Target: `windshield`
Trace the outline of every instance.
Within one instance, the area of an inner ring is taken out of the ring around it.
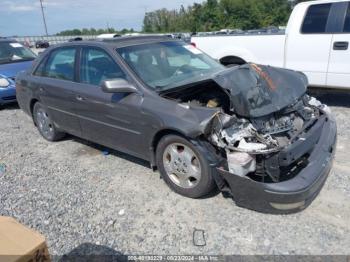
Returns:
[[[163,42],[159,43],[145,44],[118,48],[117,51],[140,78],[149,86],[158,91],[164,91],[178,86],[208,78],[213,74],[223,70],[225,68],[220,64],[212,59],[196,48],[191,45],[188,45],[182,42]]]
[[[0,64],[16,62],[31,60],[35,60],[36,56],[31,50],[16,42],[0,42]]]

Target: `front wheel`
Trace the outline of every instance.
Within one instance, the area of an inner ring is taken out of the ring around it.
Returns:
[[[63,138],[65,134],[62,132],[58,131],[53,122],[47,111],[47,109],[40,103],[38,102],[34,105],[33,114],[34,121],[40,133],[46,140],[51,141],[55,141],[59,140]]]
[[[167,184],[172,190],[181,195],[192,198],[199,198],[207,195],[215,189],[215,182],[212,175],[212,171],[207,160],[194,144],[182,137],[175,135],[169,135],[162,138],[158,145],[156,153],[157,164],[160,172],[163,178]]]

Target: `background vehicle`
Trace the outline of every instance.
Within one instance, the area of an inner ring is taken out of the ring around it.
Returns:
[[[320,191],[331,167],[336,136],[336,124],[327,107],[306,95],[307,80],[304,74],[290,70],[248,64],[240,67],[226,68],[199,50],[184,42],[166,37],[123,37],[109,41],[74,42],[61,45],[48,49],[36,62],[32,70],[17,75],[17,96],[20,107],[32,117],[41,135],[49,141],[58,140],[68,133],[150,161],[152,167],[158,167],[162,176],[171,189],[182,195],[193,198],[205,196],[218,186],[220,190],[231,193],[238,205],[265,212],[294,212],[305,208]]]
[[[310,85],[323,87],[350,88],[350,51],[349,47],[350,37],[350,2],[343,0],[332,0],[328,1],[318,1],[304,2],[297,5],[294,9],[290,17],[285,34],[268,34],[264,33],[244,35],[216,36],[195,36],[191,40],[197,47],[225,65],[236,64],[242,64],[247,62],[251,62],[287,68],[304,72],[308,77]]]
[[[48,48],[50,45],[48,41],[43,40],[39,40],[35,42],[35,46],[37,49],[40,48]]]
[[[81,41],[84,39],[81,37],[74,37],[76,38],[72,38],[68,40],[68,42]]]
[[[116,38],[121,36],[120,34],[112,33],[107,33],[105,34],[101,34],[96,37],[99,39],[111,39]]]
[[[13,40],[9,39],[0,39],[0,106],[9,103],[16,101],[15,82],[15,77],[18,72],[28,69],[32,64],[32,62],[37,56],[29,49],[25,47],[19,43]]]

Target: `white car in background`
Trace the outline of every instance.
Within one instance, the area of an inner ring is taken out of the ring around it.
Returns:
[[[110,39],[118,37],[122,36],[121,35],[116,33],[107,33],[105,34],[101,34],[97,36],[97,39]]]
[[[296,70],[304,72],[308,77],[311,86],[350,89],[350,51],[349,47],[350,37],[350,4],[349,0],[333,0],[323,1],[318,1],[304,2],[297,5],[294,9],[291,15],[286,29],[285,34],[254,34],[195,36],[190,40],[195,46],[226,65],[235,64],[241,64],[249,62],[264,64]]]

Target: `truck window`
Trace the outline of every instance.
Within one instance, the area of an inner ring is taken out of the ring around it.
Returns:
[[[348,5],[347,13],[344,26],[343,32],[345,32],[350,33],[350,1]]]
[[[302,33],[306,34],[325,33],[329,14],[331,8],[331,4],[319,4],[317,5],[312,5],[309,7],[304,20],[302,27]]]

